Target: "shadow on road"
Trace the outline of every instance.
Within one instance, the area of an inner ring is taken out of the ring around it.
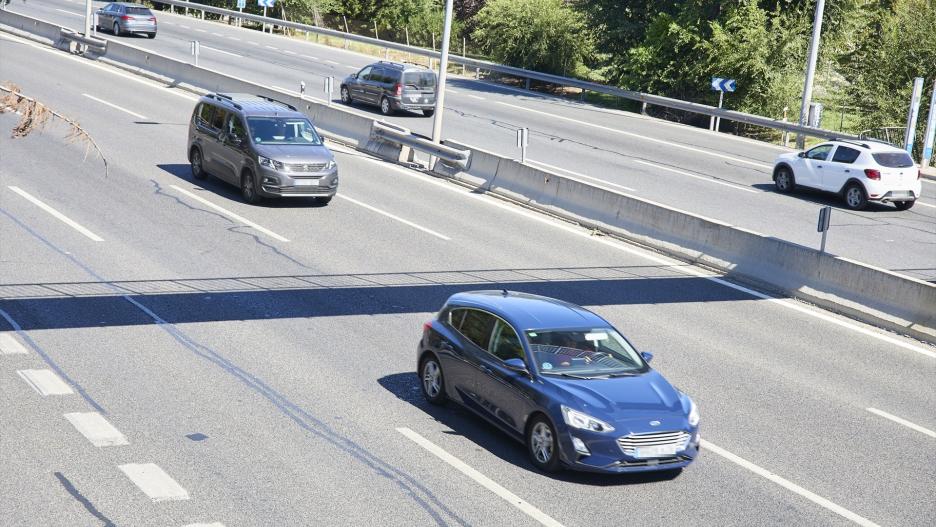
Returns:
[[[228,201],[237,202],[243,202],[238,188],[215,177],[210,176],[202,180],[197,180],[192,176],[190,165],[186,164],[157,164],[158,168],[180,179],[202,188]],[[273,209],[278,208],[318,208],[326,206],[311,198],[287,197],[265,199],[254,206]]]

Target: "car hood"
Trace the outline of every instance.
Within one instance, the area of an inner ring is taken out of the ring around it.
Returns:
[[[281,162],[298,163],[324,163],[333,159],[333,155],[327,147],[323,146],[301,145],[254,145],[255,149],[258,154]]]
[[[661,375],[653,369],[648,372],[637,376],[586,380],[549,377],[544,380],[559,391],[567,406],[579,410],[614,424],[668,417],[681,421],[688,415],[689,407],[687,399]]]
[[[775,162],[786,161],[792,161],[798,158],[799,152],[789,152],[778,155]]]

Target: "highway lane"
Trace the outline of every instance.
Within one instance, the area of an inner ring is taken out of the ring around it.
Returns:
[[[181,124],[191,107],[173,93],[97,69],[74,59],[3,40],[0,51],[25,60],[0,63],[0,74],[78,119],[98,138],[113,161],[113,173],[104,183],[96,165],[81,161],[81,148],[62,148],[58,156],[41,155],[58,147],[50,133],[13,144],[5,137],[0,203],[9,214],[104,278],[130,290],[175,290],[175,294],[134,297],[172,325],[155,328],[138,309],[112,294],[92,299],[61,293],[39,300],[1,303],[74,379],[78,379],[137,450],[115,458],[76,450],[64,472],[116,524],[181,524],[195,520],[245,524],[295,524],[313,516],[339,523],[432,524],[433,516],[391,483],[383,484],[360,458],[326,438],[336,433],[418,479],[453,515],[431,504],[451,524],[525,524],[533,521],[410,442],[395,429],[408,426],[566,525],[605,524],[626,515],[656,524],[663,508],[667,519],[710,524],[835,524],[841,518],[710,452],[672,482],[565,475],[555,480],[532,471],[521,449],[459,411],[427,409],[414,390],[412,349],[421,325],[449,292],[466,287],[511,287],[541,291],[588,305],[617,324],[642,347],[657,352],[656,367],[700,401],[708,440],[881,524],[914,524],[933,513],[918,491],[934,480],[930,438],[867,412],[866,407],[881,408],[932,429],[932,358],[685,274],[685,265],[657,261],[637,249],[588,237],[576,229],[357,154],[340,154],[342,193],[452,237],[448,242],[337,199],[325,209],[278,202],[255,208],[238,203],[232,190],[212,183],[199,193],[184,170]],[[117,463],[157,462],[189,490],[192,500],[154,505],[112,471]],[[176,194],[178,201],[154,192],[154,182],[164,189],[185,188],[291,240],[258,242],[227,221]],[[24,233],[20,224],[6,215],[0,221],[4,241],[12,235],[39,267],[74,274],[76,261]],[[93,242],[8,189],[25,188],[99,234],[104,242]],[[3,283],[97,282],[96,276],[32,275],[3,261]],[[49,509],[49,522],[76,501],[65,493],[52,504],[28,496],[18,515]],[[10,419],[26,419],[38,430],[68,408],[57,407],[31,422],[35,408],[16,405]],[[97,105],[82,92],[173,126],[137,124],[114,107]],[[24,474],[61,488],[48,474],[64,463],[56,457]],[[278,405],[236,372],[245,371],[291,403]],[[176,329],[204,347],[188,348],[164,333]],[[636,499],[621,502],[618,485],[630,482]],[[69,88],[46,82],[56,72],[76,82]],[[315,418],[291,419],[283,408],[300,408]],[[47,170],[26,169],[35,161],[50,164]],[[197,442],[184,436],[195,432],[209,436]]]
[[[809,193],[786,197],[773,193],[769,170],[779,147],[574,102],[538,96],[519,90],[455,77],[446,120],[446,136],[505,155],[520,156],[514,145],[516,128],[524,126],[531,128],[530,164],[595,182],[684,210],[808,246],[817,246],[819,239],[814,227],[818,208],[829,203],[837,208],[827,246],[827,250],[927,280],[935,278],[936,244],[936,183],[924,182],[924,198],[912,211],[898,212],[891,206],[874,206],[863,212],[848,211],[834,198]],[[295,90],[299,80],[306,80],[309,97],[321,97],[321,78],[330,74],[338,79],[375,59],[359,54],[161,12],[160,36],[155,40],[139,38],[121,40],[184,60],[190,60],[189,41],[197,37],[204,45],[200,64],[285,90]],[[78,20],[75,2],[56,0],[45,4],[31,4],[17,8],[73,27]],[[392,117],[391,121],[428,135],[430,121],[413,115]],[[373,109],[359,106],[358,111],[377,116]]]

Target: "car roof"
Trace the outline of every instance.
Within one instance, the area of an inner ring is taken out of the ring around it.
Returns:
[[[447,305],[453,306],[476,307],[490,312],[504,319],[520,331],[571,328],[596,327],[610,327],[609,323],[597,315],[579,306],[560,300],[543,296],[503,290],[481,290],[458,293],[449,298]]]
[[[214,93],[205,95],[202,99],[224,106],[233,108],[249,115],[269,115],[292,116],[305,116],[294,107],[284,102],[269,97],[244,93]]]
[[[858,147],[861,149],[869,151],[873,153],[882,152],[903,152],[905,151],[896,145],[884,141],[868,138],[857,140],[833,138],[826,142],[828,143],[853,147]]]
[[[148,7],[142,4],[129,2],[114,2],[114,4],[119,5],[126,7],[136,7],[149,9]]]
[[[407,71],[418,71],[431,72],[431,70],[421,65],[416,64],[395,62],[391,61],[382,60],[371,64],[368,66],[381,66],[395,69],[406,72]]]

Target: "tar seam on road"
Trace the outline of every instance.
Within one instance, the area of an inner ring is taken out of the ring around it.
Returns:
[[[93,504],[79,492],[73,484],[60,472],[54,472],[55,476],[68,493],[73,497],[93,516],[102,522],[103,522],[103,527],[116,527],[116,524],[114,523],[95,508]]]
[[[459,526],[469,527],[468,523],[449,508],[429,489],[410,474],[382,459],[348,437],[343,436],[259,379],[228,360],[212,349],[198,342],[104,278],[73,255],[60,248],[1,207],[0,212],[6,216],[36,239],[77,266],[94,279],[111,288],[119,296],[151,318],[157,326],[194,354],[219,367],[259,395],[266,399],[284,415],[298,425],[301,429],[343,451],[379,475],[389,479],[398,486],[403,494],[411,499],[430,516],[438,526],[450,525],[442,515],[450,516]],[[5,312],[0,311],[23,338],[28,338]],[[84,397],[94,406],[104,413],[90,398]],[[419,495],[417,491],[422,493],[425,497]]]

